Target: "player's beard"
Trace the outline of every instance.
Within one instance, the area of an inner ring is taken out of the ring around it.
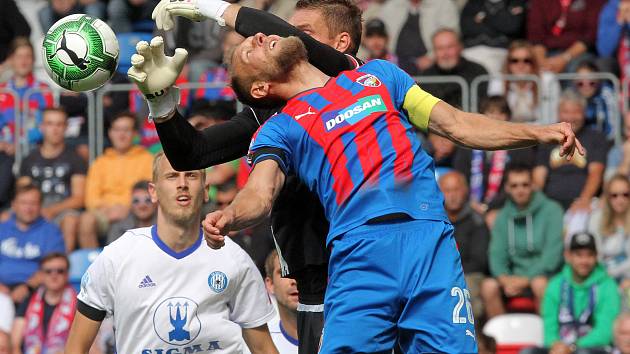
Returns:
[[[269,68],[270,70],[266,73],[269,81],[276,82],[286,82],[294,69],[300,62],[307,61],[307,51],[302,41],[297,36],[291,36],[281,40],[282,44],[277,54],[271,56],[271,64]]]

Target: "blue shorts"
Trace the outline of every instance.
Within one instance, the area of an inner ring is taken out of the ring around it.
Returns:
[[[325,354],[356,353],[389,353],[398,344],[404,353],[477,353],[473,316],[460,258],[454,238],[452,225],[446,222],[429,220],[406,220],[359,226],[333,241],[329,267],[329,282],[325,299],[325,321],[321,352]]]

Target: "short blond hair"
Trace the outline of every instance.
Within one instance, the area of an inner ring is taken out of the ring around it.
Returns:
[[[154,157],[152,167],[152,182],[155,183],[157,182],[159,174],[159,165],[162,159],[165,159],[170,162],[167,157],[163,151],[159,151]],[[201,174],[202,181],[205,183],[205,171],[203,170],[198,170]]]

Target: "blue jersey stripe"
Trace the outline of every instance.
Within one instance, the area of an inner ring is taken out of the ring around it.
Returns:
[[[300,97],[297,100],[308,103],[310,105],[314,108],[318,110],[322,110],[327,106],[331,104],[332,103],[318,93],[314,92]]]

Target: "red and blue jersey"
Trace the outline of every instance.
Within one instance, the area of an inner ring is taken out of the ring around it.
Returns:
[[[0,141],[10,142],[14,142],[15,132],[15,121],[18,117],[19,113],[25,110],[25,104],[28,105],[29,117],[22,113],[21,119],[22,127],[30,144],[38,143],[41,139],[41,134],[39,130],[39,125],[41,122],[41,112],[46,108],[52,106],[53,102],[53,98],[51,92],[47,91],[48,85],[35,79],[31,74],[27,79],[27,84],[22,87],[17,87],[13,79],[5,83],[0,83],[0,133]],[[43,91],[34,92],[26,98],[25,94],[32,89],[39,89]],[[9,89],[15,91],[17,97],[2,89]],[[20,111],[16,111],[16,100],[18,104]],[[23,102],[27,98],[29,102]]]
[[[325,86],[304,92],[291,99],[280,113],[270,118],[254,136],[250,149],[250,157],[252,165],[268,159],[274,159],[285,173],[295,173],[319,196],[331,225],[326,242],[378,216],[396,213],[405,213],[415,219],[448,220],[443,207],[443,198],[435,180],[433,159],[424,151],[403,108],[406,94],[415,83],[413,79],[393,64],[380,60],[374,60],[357,69],[344,72],[328,81]]]

